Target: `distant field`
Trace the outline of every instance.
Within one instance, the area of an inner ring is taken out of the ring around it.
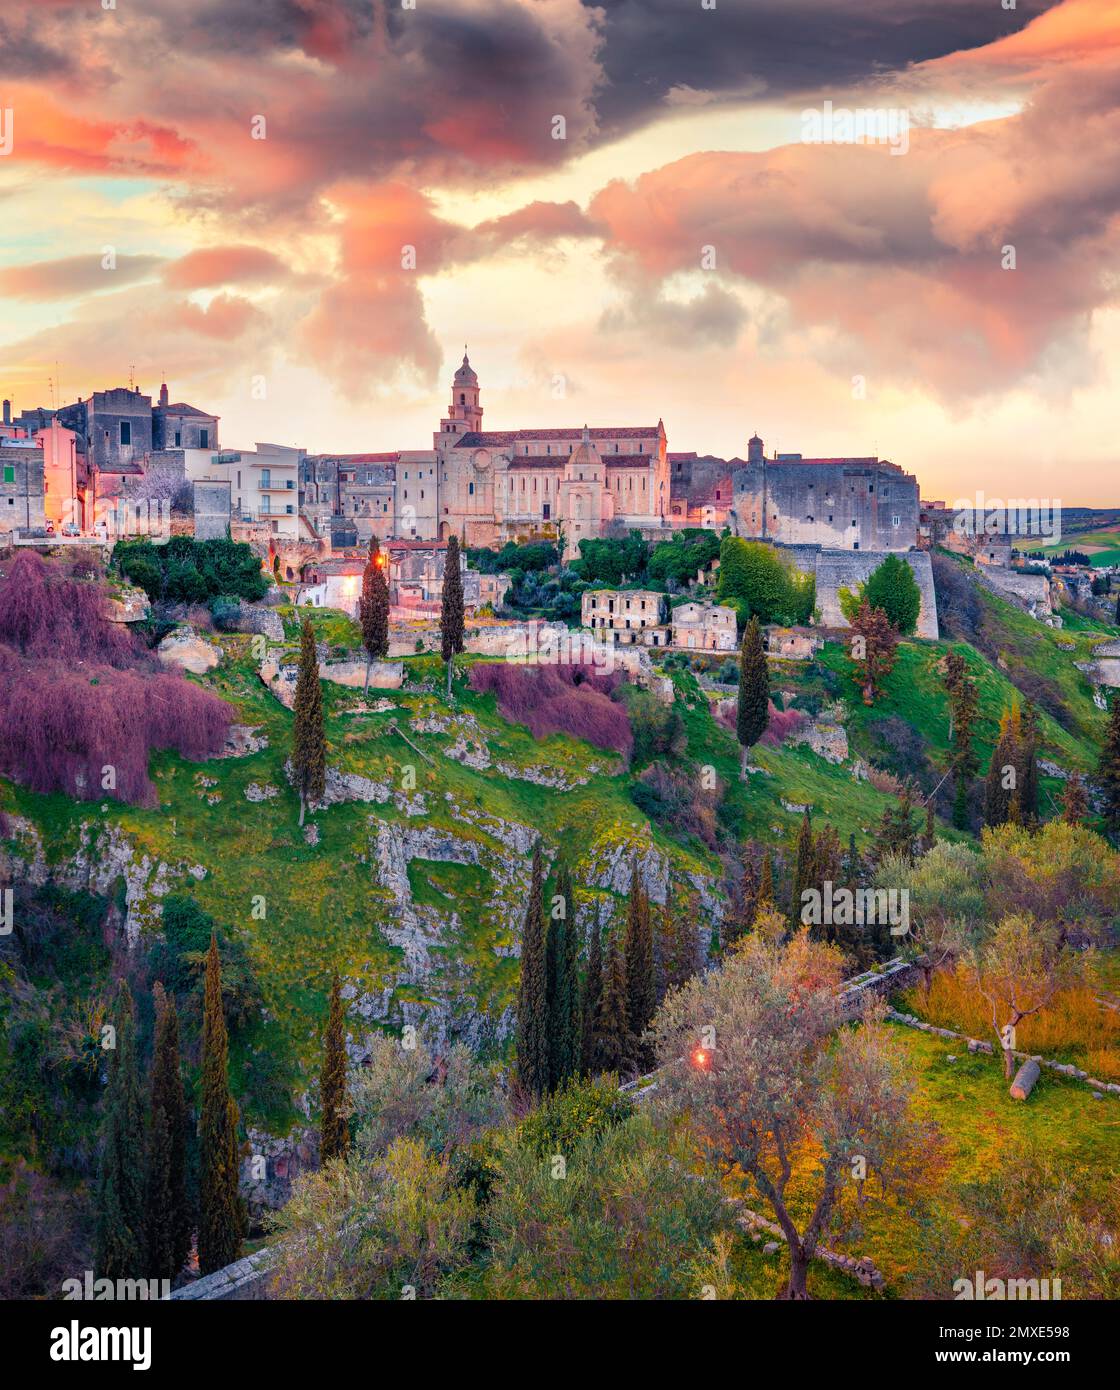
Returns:
[[[1095,566],[1104,566],[1120,564],[1120,527],[1109,529],[1090,531],[1085,533],[1065,532],[1060,543],[1040,548],[1044,554],[1050,556],[1059,554],[1068,549],[1081,551],[1090,557],[1091,563]]]

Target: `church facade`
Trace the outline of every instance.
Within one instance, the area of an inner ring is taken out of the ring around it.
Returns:
[[[553,429],[484,430],[479,380],[466,355],[453,378],[451,404],[434,437],[436,467],[437,539],[459,534],[471,546],[499,545],[507,541],[563,536],[566,556],[577,554],[580,540],[633,529],[668,528],[670,482],[665,425]]]

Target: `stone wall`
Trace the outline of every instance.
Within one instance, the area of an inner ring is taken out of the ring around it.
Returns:
[[[734,533],[745,538],[760,538],[788,544],[814,544],[844,550],[907,550],[918,541],[919,491],[916,478],[883,461],[868,459],[824,461],[782,459],[743,464],[732,473],[733,510],[729,517]]]
[[[826,627],[847,627],[848,623],[839,606],[839,591],[841,587],[851,590],[867,579],[885,558],[887,552],[821,550],[817,556],[816,569],[816,603],[821,615],[821,624]],[[915,636],[936,640],[939,634],[931,561],[928,552],[914,550],[903,553],[901,557],[910,565],[921,594],[921,605]]]
[[[1044,620],[1053,614],[1050,580],[1046,575],[1033,575],[995,565],[976,565],[975,575],[982,583],[1002,596],[1010,598],[1026,609],[1032,616]]]
[[[268,1298],[268,1282],[271,1269],[271,1251],[265,1248],[255,1253],[181,1287],[170,1294],[170,1300],[195,1301],[232,1301],[259,1300]]]

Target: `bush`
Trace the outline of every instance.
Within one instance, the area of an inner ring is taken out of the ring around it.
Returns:
[[[872,606],[885,612],[889,621],[902,634],[912,633],[916,627],[921,605],[921,594],[910,565],[898,555],[889,554],[859,588],[860,595]]]
[[[537,542],[519,545],[510,541],[499,550],[484,548],[469,548],[465,551],[469,567],[485,574],[494,574],[515,569],[525,572],[546,570],[558,563],[560,558],[557,547],[550,542]]]
[[[586,663],[520,666],[499,662],[476,663],[470,671],[470,687],[480,693],[494,692],[503,718],[526,725],[537,739],[558,732],[587,740],[595,746],[629,756],[634,739],[625,709],[608,697],[620,679],[616,673],[607,674]]]
[[[269,580],[262,572],[260,560],[248,544],[224,538],[199,541],[187,536],[174,536],[166,545],[155,546],[147,539],[117,541],[112,554],[112,562],[122,574],[144,589],[150,599],[185,603],[204,602],[221,594],[258,602],[268,592]]]
[[[164,899],[162,919],[164,940],[154,944],[149,954],[149,963],[154,978],[158,980],[185,1005],[187,1014],[201,1016],[201,1003],[206,956],[212,932],[218,939],[224,1013],[231,1031],[243,1028],[258,1017],[262,1001],[259,988],[247,950],[239,938],[227,935],[191,896],[173,894]]]
[[[740,617],[744,616],[743,607],[763,623],[804,624],[811,618],[815,601],[815,576],[796,571],[785,557],[771,545],[728,536],[721,543],[718,600],[736,607]]]
[[[632,530],[625,539],[586,539],[579,542],[580,558],[572,567],[586,583],[615,587],[626,581],[639,579],[645,575],[649,557],[649,547],[638,531]]]
[[[691,528],[675,534],[671,540],[662,542],[655,546],[649,560],[648,577],[654,583],[679,588],[693,582],[701,569],[707,569],[720,553],[721,540],[713,531]]]
[[[602,1136],[634,1114],[634,1103],[618,1090],[617,1077],[601,1076],[589,1081],[573,1081],[545,1100],[523,1120],[518,1132],[518,1142],[526,1150],[540,1158],[557,1153],[570,1153],[583,1138]]]
[[[115,799],[149,807],[158,806],[157,792],[147,773],[152,750],[169,749],[194,762],[211,758],[222,749],[234,712],[229,704],[174,673],[146,674],[87,664],[77,672],[61,661],[22,662],[11,650],[0,646],[0,772],[38,793],[63,792],[77,800]]]
[[[681,757],[687,749],[687,730],[682,716],[676,704],[665,705],[648,689],[627,684],[622,686],[618,693],[627,710],[633,737],[632,762],[639,766],[658,756]]]
[[[23,551],[16,556],[0,587],[0,642],[27,657],[53,658],[65,663],[93,662],[115,667],[134,665],[142,660],[143,649],[125,625],[108,621],[108,594],[99,576],[79,578],[64,563],[49,563],[33,551]]]

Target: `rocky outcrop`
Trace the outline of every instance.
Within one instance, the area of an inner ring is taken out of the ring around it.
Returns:
[[[162,639],[157,648],[157,656],[162,665],[176,668],[200,675],[208,672],[219,664],[221,655],[218,649],[195,633],[191,627],[183,626],[174,630]]]
[[[849,755],[849,746],[846,731],[842,724],[828,721],[813,721],[794,730],[786,737],[789,744],[805,744],[813,751],[830,763],[839,764],[846,762]]]
[[[222,751],[218,756],[224,758],[249,756],[268,747],[268,737],[258,734],[258,727],[239,724],[232,724],[227,732],[225,744]]]
[[[280,663],[276,656],[270,655],[260,665],[258,673],[262,681],[285,707],[290,709],[294,707],[296,685],[298,677],[298,666],[294,663]],[[352,688],[364,688],[366,667],[365,662],[327,662],[319,659],[319,678]],[[370,665],[369,688],[398,689],[403,685],[404,669],[401,662],[375,662]]]
[[[108,603],[105,615],[110,622],[127,624],[146,620],[151,615],[151,605],[147,595],[142,589],[122,584],[113,594]]]

